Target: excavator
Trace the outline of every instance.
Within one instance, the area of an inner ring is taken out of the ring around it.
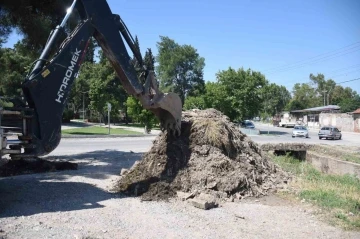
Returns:
[[[69,93],[78,74],[89,44],[93,36],[116,72],[117,77],[128,94],[138,99],[144,108],[152,112],[159,119],[161,130],[172,135],[180,135],[181,127],[182,101],[176,93],[164,93],[160,91],[153,71],[148,69],[144,66],[141,54],[135,45],[134,40],[125,24],[118,14],[113,14],[106,0],[74,0],[68,9],[60,25],[52,30],[40,56],[32,65],[22,84],[22,90],[23,96],[22,103],[15,104],[11,107],[0,108],[0,156],[9,155],[11,159],[34,158],[49,154],[59,145],[61,138],[61,131],[62,117],[68,99]],[[79,17],[79,23],[69,34],[66,30],[66,26],[70,16],[76,9]],[[126,48],[125,41],[141,67],[140,75],[135,69]],[[15,136],[9,132],[19,131]],[[66,39],[59,43],[61,37]]]

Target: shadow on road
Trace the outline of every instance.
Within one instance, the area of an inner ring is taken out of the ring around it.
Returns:
[[[269,130],[260,130],[260,135],[264,134],[279,135],[286,135],[291,133],[288,132],[281,131],[271,130],[267,131]]]
[[[89,209],[103,207],[99,202],[112,198],[119,197],[120,195],[109,193],[92,183],[101,181],[115,175],[119,175],[122,168],[129,168],[134,164],[136,160],[140,160],[142,154],[112,150],[102,150],[66,156],[49,156],[43,158],[49,160],[58,160],[78,163],[78,169],[74,170],[22,175],[12,177],[0,178],[0,218],[16,216],[27,216],[40,213]],[[89,182],[84,178],[90,178]]]
[[[11,180],[0,180],[0,190],[1,194],[0,201],[0,218],[18,216],[27,216],[42,213],[62,211],[68,211],[88,209],[104,207],[98,202],[109,199],[115,196],[96,187],[90,184],[78,182],[43,182],[35,178],[27,178],[27,180],[18,180],[15,178]]]

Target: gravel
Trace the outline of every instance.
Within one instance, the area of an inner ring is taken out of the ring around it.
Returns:
[[[123,152],[115,150],[97,152],[85,152],[73,155],[48,157],[51,159],[60,159],[78,163],[78,170],[65,171],[0,178],[0,238],[176,238],[360,238],[360,232],[347,232],[329,225],[320,220],[303,204],[294,204],[272,196],[259,199],[249,199],[245,201],[234,203],[229,202],[221,204],[220,207],[205,211],[194,207],[187,201],[172,199],[168,202],[154,202],[142,201],[136,197],[127,197],[109,192],[120,176],[121,169],[130,167],[141,158],[141,152]]]

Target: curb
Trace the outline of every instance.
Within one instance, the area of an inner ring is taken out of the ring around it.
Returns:
[[[157,136],[157,134],[148,134],[130,135],[73,135],[63,134],[62,133],[61,138],[120,138],[137,137],[150,137]]]

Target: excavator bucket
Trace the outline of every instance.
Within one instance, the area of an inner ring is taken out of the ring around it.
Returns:
[[[182,107],[182,103],[180,98],[177,94],[173,93],[169,93],[165,94],[162,94],[156,96],[158,96],[156,100],[149,110],[151,110],[158,118],[160,122],[160,126],[162,131],[167,130],[170,134],[179,136],[181,132],[181,123]]]

